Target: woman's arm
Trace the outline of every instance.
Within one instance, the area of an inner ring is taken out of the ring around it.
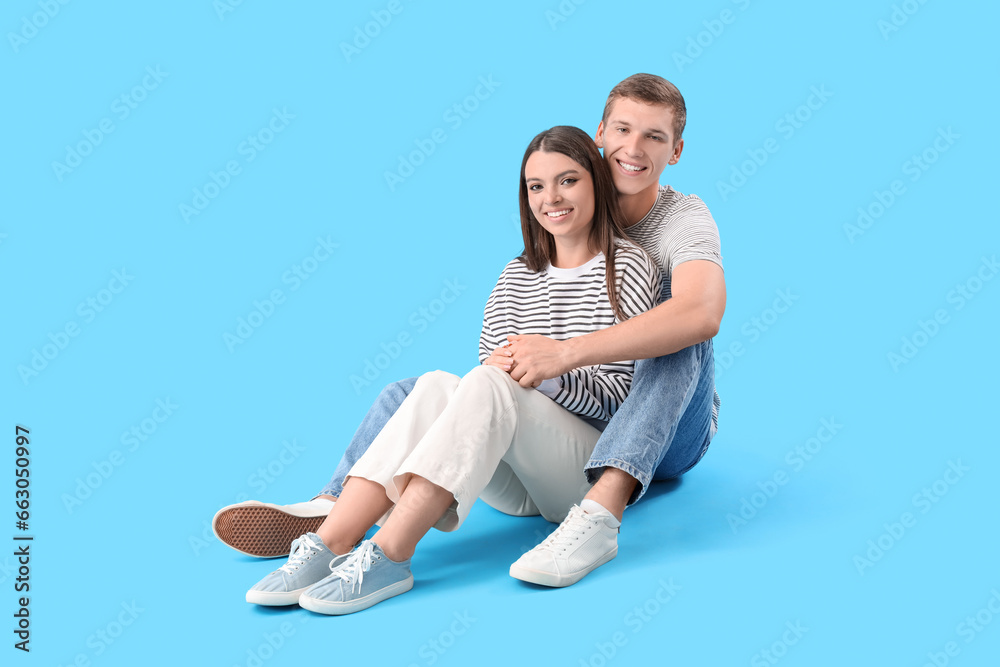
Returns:
[[[483,323],[479,343],[479,359],[481,364],[497,365],[493,357],[498,356],[497,351],[502,346],[506,349],[507,341],[496,334],[490,324],[491,316],[495,315],[496,309],[503,307],[504,287],[507,274],[512,264],[508,263],[498,279],[488,299],[484,309]]]
[[[544,393],[570,411],[585,417],[609,420],[630,390],[634,361],[621,361],[574,369],[556,378],[557,388]],[[626,318],[630,319],[654,307],[660,292],[660,271],[644,251],[634,247],[619,248],[616,254],[616,272],[621,278],[617,281],[619,302]]]

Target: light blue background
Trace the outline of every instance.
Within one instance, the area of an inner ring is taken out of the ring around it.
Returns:
[[[893,2],[634,2],[439,4],[401,0],[390,22],[348,59],[343,50],[388,3],[244,3],[221,15],[210,0],[179,3],[69,2],[32,34],[39,3],[16,0],[2,10],[4,117],[2,237],[4,481],[0,482],[2,534],[14,535],[14,424],[31,429],[31,655],[13,649],[14,558],[0,556],[5,664],[287,665],[310,659],[392,665],[613,664],[644,660],[681,665],[773,665],[759,651],[774,650],[783,665],[924,665],[929,653],[960,667],[994,664],[1000,649],[1000,617],[971,633],[962,626],[1000,591],[996,509],[998,280],[986,281],[961,310],[951,293],[1000,251],[995,212],[986,202],[996,177],[996,4],[909,0],[898,31],[879,29],[894,13]],[[238,556],[212,538],[207,523],[218,508],[246,496],[286,503],[309,498],[326,481],[361,416],[384,383],[436,368],[462,373],[474,364],[483,303],[504,263],[521,250],[515,195],[520,155],[534,133],[559,123],[595,130],[610,87],[637,70],[661,74],[681,87],[690,112],[683,156],[663,180],[706,201],[721,228],[729,304],[716,344],[722,427],[705,460],[679,484],[658,486],[626,516],[618,559],[568,590],[537,590],[507,577],[507,565],[552,528],[541,519],[512,519],[479,505],[458,534],[431,533],[414,560],[415,591],[364,613],[337,619],[246,605],[243,592],[277,564]],[[185,222],[179,210],[232,159],[242,169],[200,214]],[[235,350],[223,338],[276,288],[286,300]],[[906,190],[853,244],[844,229],[898,178]],[[439,127],[447,139],[393,190],[384,176]],[[115,126],[77,167],[59,178],[52,167],[106,118]],[[282,277],[314,252],[319,236],[339,246],[297,290]],[[718,185],[772,137],[779,149],[725,197]],[[251,162],[239,145],[268,125],[276,108],[295,116]],[[133,450],[120,439],[168,398],[178,408]],[[939,308],[947,319],[904,365],[889,361]],[[949,128],[958,136],[916,181],[903,169]],[[80,328],[35,376],[18,372],[72,321]],[[808,101],[813,86],[833,94],[806,119],[790,136],[776,124]],[[116,102],[158,67],[166,75],[124,119]],[[958,462],[969,469],[933,504],[913,498]],[[445,113],[477,91],[481,77],[499,84],[460,124]],[[85,307],[124,269],[133,279],[91,320]],[[422,325],[420,308],[433,308],[448,280],[461,286],[460,297]],[[786,456],[819,435],[826,441],[801,469]],[[857,563],[880,538],[890,549],[868,567]],[[384,366],[369,385],[353,385],[368,361]],[[906,512],[914,518],[898,540],[885,532]],[[377,356],[402,333],[411,337],[392,359]],[[760,506],[745,524],[733,523],[745,499]],[[768,312],[781,290],[794,300],[784,313]],[[669,582],[681,588],[665,606],[655,596]],[[786,632],[788,622],[808,629],[800,638]],[[831,439],[822,420],[841,425]]]

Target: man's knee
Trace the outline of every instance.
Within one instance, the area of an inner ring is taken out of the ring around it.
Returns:
[[[647,370],[674,367],[680,364],[685,365],[702,366],[712,362],[713,351],[712,340],[710,339],[682,349],[668,355],[638,360],[636,364],[636,372],[641,368]]]
[[[379,398],[396,402],[397,404],[402,402],[409,394],[413,389],[418,378],[409,378],[404,380],[396,381],[385,386],[380,393]]]

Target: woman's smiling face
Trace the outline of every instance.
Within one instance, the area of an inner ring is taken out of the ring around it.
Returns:
[[[525,179],[531,211],[544,229],[553,235],[558,243],[578,244],[589,236],[595,209],[593,180],[589,172],[574,160],[561,153],[537,151],[528,157],[525,166]]]

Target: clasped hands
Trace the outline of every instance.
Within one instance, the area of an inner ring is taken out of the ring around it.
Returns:
[[[558,377],[572,368],[566,365],[564,342],[540,335],[512,335],[507,337],[507,344],[496,347],[483,364],[495,366],[506,372],[523,387],[537,387],[543,380]]]

